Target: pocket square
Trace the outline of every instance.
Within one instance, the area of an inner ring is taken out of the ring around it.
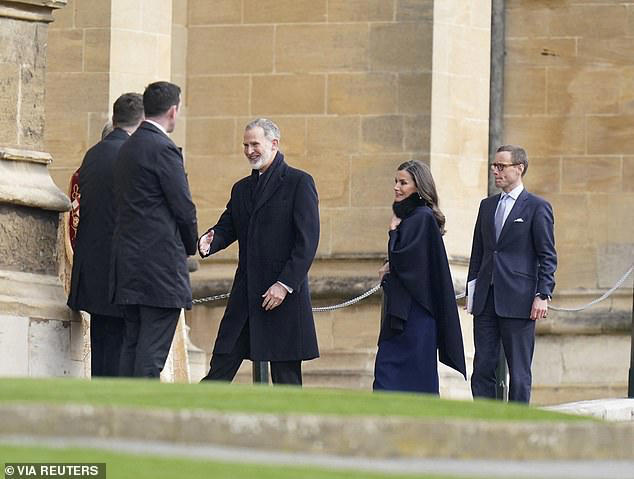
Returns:
[[[513,221],[515,223],[522,223],[524,222],[523,218],[518,218]]]

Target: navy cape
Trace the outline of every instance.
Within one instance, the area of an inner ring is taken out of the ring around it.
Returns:
[[[440,361],[459,372],[466,378],[466,372],[463,341],[453,284],[446,253],[440,230],[431,210],[427,205],[416,208],[411,214],[404,218],[396,229],[390,232],[388,248],[390,271],[384,278],[382,285],[385,293],[384,318],[381,333],[381,338],[401,330],[408,316],[413,299],[430,312],[436,322],[438,334],[437,341]]]

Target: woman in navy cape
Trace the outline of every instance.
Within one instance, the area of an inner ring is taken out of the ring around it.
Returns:
[[[439,394],[437,361],[437,350],[440,361],[459,372],[466,378],[463,342],[453,284],[443,240],[445,218],[438,206],[438,198],[434,181],[428,166],[418,161],[409,161],[399,165],[395,179],[393,209],[394,213],[389,232],[388,261],[380,271],[384,293],[384,306],[375,367],[374,390],[406,391]]]

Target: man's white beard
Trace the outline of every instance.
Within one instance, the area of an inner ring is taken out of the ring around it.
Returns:
[[[266,164],[268,164],[270,157],[271,159],[272,153],[270,152],[265,152],[267,153],[263,153],[255,163],[253,163],[249,160],[248,160],[250,165],[252,169],[259,170]]]

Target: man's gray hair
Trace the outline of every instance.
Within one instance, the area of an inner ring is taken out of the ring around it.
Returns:
[[[258,127],[263,128],[264,136],[270,141],[276,139],[280,141],[281,136],[279,127],[272,121],[268,119],[264,118],[258,118],[246,124],[245,131]]]

